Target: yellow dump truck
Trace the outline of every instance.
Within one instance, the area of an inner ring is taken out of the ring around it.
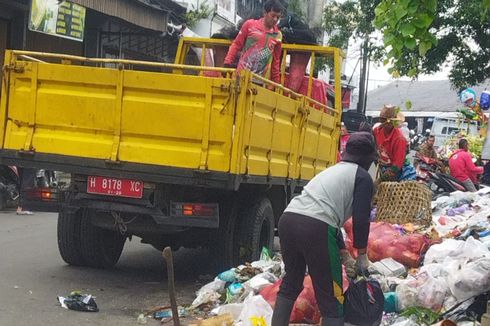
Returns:
[[[311,98],[313,79],[309,74],[307,95],[299,94],[245,70],[237,77],[234,69],[206,66],[206,57],[231,44],[224,40],[184,38],[180,41],[175,64],[111,59],[101,59],[22,51],[7,51],[3,72],[0,112],[0,159],[3,164],[63,171],[71,174],[70,187],[59,196],[58,240],[61,256],[68,264],[110,268],[118,261],[127,237],[136,236],[156,248],[208,246],[213,249],[223,266],[258,258],[262,247],[272,247],[277,221],[290,199],[315,175],[336,162],[341,119],[340,72],[342,54],[340,49],[316,46],[283,45],[282,78],[286,75],[288,59],[296,53],[311,53],[311,71],[317,58],[327,56],[332,58],[336,93],[329,106]]]

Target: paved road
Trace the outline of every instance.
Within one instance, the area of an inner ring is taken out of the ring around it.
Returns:
[[[137,325],[136,318],[139,313],[156,306],[169,304],[166,282],[165,264],[160,252],[147,245],[141,244],[138,238],[126,243],[121,259],[114,270],[100,270],[68,266],[60,258],[57,247],[56,230],[57,217],[55,214],[37,213],[31,216],[18,216],[13,212],[0,211],[0,326],[21,325]],[[180,250],[175,257],[178,303],[187,304],[193,301],[194,293],[204,282],[196,282],[200,276],[211,273],[208,253],[203,250]],[[85,313],[62,309],[56,299],[58,295],[67,295],[73,290],[81,290],[86,293],[93,294],[100,309],[99,313]],[[160,325],[156,320],[149,320],[147,325]]]

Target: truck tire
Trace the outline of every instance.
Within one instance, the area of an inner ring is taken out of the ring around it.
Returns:
[[[86,265],[81,252],[80,230],[81,224],[81,211],[69,212],[60,211],[58,215],[57,231],[58,245],[59,251],[62,258],[69,265],[82,266]]]
[[[273,210],[271,202],[269,199],[264,197],[251,203],[248,207],[242,207],[242,208],[237,225],[238,226],[239,256],[240,263],[251,262],[258,260],[260,256],[263,246],[271,250],[273,249],[274,241],[274,232],[275,226]]]
[[[209,248],[212,259],[213,267],[217,272],[221,272],[230,268],[238,265],[239,262],[238,247],[236,232],[236,228],[238,205],[236,199],[228,198],[220,203],[220,218],[219,227],[210,239],[211,244]]]
[[[126,239],[126,237],[115,231],[100,228],[93,225],[91,221],[91,216],[96,212],[91,210],[85,210],[81,221],[80,234],[81,252],[86,266],[97,268],[110,268],[114,266],[120,258]]]

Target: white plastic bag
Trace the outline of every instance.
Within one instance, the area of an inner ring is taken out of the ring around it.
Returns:
[[[258,295],[254,296],[250,295],[250,296],[246,298],[243,304],[244,306],[239,318],[243,326],[270,326],[272,318],[273,310],[271,306],[265,300],[262,296]]]
[[[217,315],[223,315],[228,313],[232,315],[234,320],[237,321],[239,318],[242,311],[244,307],[244,303],[235,303],[231,304],[228,304],[220,306],[211,311]]]
[[[490,257],[490,252],[485,244],[478,240],[476,240],[472,237],[468,237],[466,241],[450,239],[446,240],[440,244],[436,244],[430,247],[425,256],[424,265],[432,263],[441,263],[449,258],[454,260],[463,261],[471,259],[478,259],[484,257]]]
[[[204,304],[212,302],[216,302],[221,297],[221,293],[223,293],[225,288],[226,282],[223,281],[217,278],[213,281],[205,285],[196,292],[196,298],[188,309],[194,309]]]
[[[199,289],[196,293],[196,295],[198,295],[205,292],[209,292],[212,291],[220,293],[224,291],[226,283],[227,282],[223,281],[216,277],[212,282],[208,283]]]
[[[416,322],[415,318],[399,317],[400,318],[396,319],[392,326],[418,326],[417,322]]]
[[[247,287],[254,291],[256,293],[260,292],[265,286],[275,283],[278,279],[274,274],[268,272],[264,272],[255,276],[248,281],[244,283],[244,287],[247,288]]]
[[[430,247],[425,256],[424,265],[432,263],[442,263],[446,257],[455,257],[461,254],[462,251],[465,244],[465,242],[461,240],[448,239],[444,241],[440,244],[435,244]]]
[[[410,307],[416,307],[418,306],[428,308],[434,311],[439,311],[442,307],[445,299],[448,292],[448,288],[443,279],[438,279],[433,277],[426,272],[420,272],[414,278],[409,278],[396,287],[396,292],[398,299],[400,310],[403,310]]]
[[[459,302],[480,294],[490,290],[490,258],[486,257],[471,261],[455,261],[448,263],[447,268],[448,271],[447,282],[452,294],[454,295]]]

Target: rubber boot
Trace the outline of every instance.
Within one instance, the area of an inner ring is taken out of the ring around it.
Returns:
[[[277,297],[271,323],[271,326],[288,326],[289,324],[290,317],[295,301],[285,298],[281,296],[277,296]]]
[[[322,320],[321,325],[324,326],[343,326],[344,324],[344,318],[333,318],[323,317]]]

